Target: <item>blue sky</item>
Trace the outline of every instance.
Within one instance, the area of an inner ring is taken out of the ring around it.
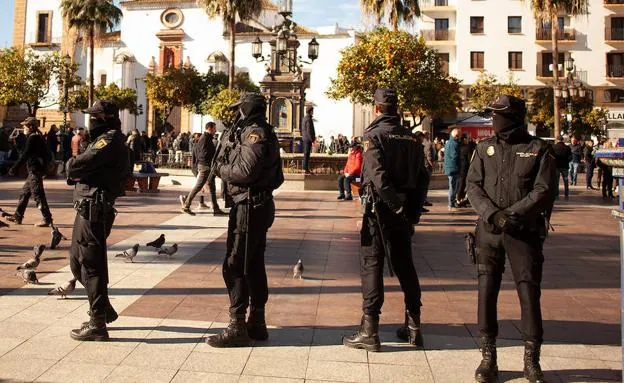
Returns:
[[[338,23],[343,26],[359,26],[361,23],[361,19],[358,0],[294,0],[294,18],[299,24],[311,27],[326,26],[332,25]],[[0,47],[10,46],[12,42],[13,10],[13,0],[0,0]]]

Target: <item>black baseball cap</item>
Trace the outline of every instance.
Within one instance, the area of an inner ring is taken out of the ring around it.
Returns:
[[[83,113],[88,114],[94,114],[103,113],[107,115],[111,115],[115,117],[119,117],[119,109],[115,102],[108,100],[98,100],[89,108],[82,111]]]
[[[526,104],[524,100],[514,96],[508,95],[500,95],[493,101],[489,103],[485,110],[487,112],[502,114],[517,115],[526,113]]]
[[[374,96],[374,103],[377,105],[398,105],[398,96],[396,91],[392,89],[376,89]]]
[[[265,107],[267,102],[265,97],[262,94],[254,92],[246,92],[241,95],[239,100],[235,103],[229,106],[230,109],[236,109],[244,104],[250,104]]]

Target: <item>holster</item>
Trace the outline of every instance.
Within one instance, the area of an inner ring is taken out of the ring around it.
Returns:
[[[103,193],[95,193],[93,198],[84,198],[74,203],[74,209],[77,210],[81,217],[93,223],[103,222],[107,214],[114,210],[113,206],[104,198]]]
[[[471,263],[471,264],[476,265],[477,263],[476,255],[475,240],[475,234],[473,233],[467,233],[464,238],[465,244],[465,249]]]
[[[361,241],[361,246],[363,247],[367,247],[372,246],[373,240],[373,236],[371,230],[370,218],[366,213],[363,217],[361,231],[360,229]]]

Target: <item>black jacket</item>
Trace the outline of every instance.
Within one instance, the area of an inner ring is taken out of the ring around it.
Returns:
[[[594,148],[589,146],[585,146],[583,150],[583,158],[588,165],[593,164],[593,163],[595,159]]]
[[[578,163],[580,163],[582,159],[583,153],[583,146],[579,144],[574,144],[569,146],[572,154],[572,161]]]
[[[74,201],[78,201],[86,197],[93,197],[94,193],[99,189],[106,192],[109,197],[113,199],[123,195],[126,178],[130,173],[129,153],[125,143],[125,137],[119,129],[110,130],[93,140],[88,146],[85,152],[69,160],[67,164],[67,175],[69,179],[77,180],[74,191]]]
[[[198,165],[210,166],[216,150],[214,142],[214,138],[210,133],[205,132],[200,138],[198,142],[193,145],[193,155],[196,159]]]
[[[487,230],[493,231],[493,227],[490,223],[491,219],[495,213],[501,210],[516,214],[525,221],[529,229],[536,229],[537,224],[543,224],[543,218],[540,222],[540,214],[544,213],[549,216],[552,209],[556,192],[556,184],[557,180],[555,159],[548,143],[527,133],[510,144],[495,136],[479,143],[476,149],[469,171],[467,181],[467,193],[471,204],[485,224]]]
[[[311,115],[307,114],[304,118],[303,120],[302,135],[303,140],[314,142],[316,138],[313,118]]]
[[[397,211],[402,207],[406,208],[409,203],[419,204],[418,197],[414,197],[414,192],[418,192],[424,185],[422,181],[424,166],[424,154],[422,146],[409,130],[400,125],[399,116],[381,115],[366,129],[362,142],[364,147],[362,175],[362,185],[372,184],[376,194],[392,211]]]
[[[13,169],[17,171],[23,164],[27,164],[29,171],[44,172],[47,166],[52,160],[52,155],[42,135],[38,133],[32,133],[27,137],[25,146],[17,162],[13,165]]]
[[[556,167],[559,169],[569,169],[569,163],[572,159],[572,153],[571,148],[561,141],[552,146],[556,161]]]
[[[273,127],[267,123],[263,115],[252,116],[248,117],[236,135],[234,146],[228,156],[228,163],[219,166],[218,174],[223,181],[227,183],[228,193],[236,203],[244,201],[247,197],[250,188],[253,196],[261,192],[271,192],[279,187],[284,181],[278,140]]]

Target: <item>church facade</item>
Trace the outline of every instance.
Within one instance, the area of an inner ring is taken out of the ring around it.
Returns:
[[[210,70],[228,72],[229,32],[219,17],[210,19],[194,0],[123,0],[118,3],[124,15],[117,31],[107,34],[95,48],[94,73],[95,85],[115,82],[119,87],[137,89],[138,104],[143,106],[143,113],[135,116],[125,111],[122,116],[123,131],[139,130],[150,133],[156,129],[155,111],[150,106],[145,94],[145,78],[148,73],[160,73],[169,66],[194,65],[202,74]],[[340,59],[340,50],[354,43],[358,37],[355,31],[334,26],[314,30],[297,26],[297,35],[300,45],[298,55],[306,57],[308,43],[313,39],[319,43],[320,51],[318,59],[295,70],[276,73],[271,62],[260,62],[252,56],[252,42],[259,38],[264,42],[263,51],[265,55],[271,51],[270,41],[273,37],[272,28],[284,20],[273,3],[267,2],[261,15],[253,20],[237,23],[236,60],[236,73],[246,73],[253,82],[259,85],[269,102],[269,120],[283,137],[298,137],[299,125],[306,105],[314,105],[317,134],[325,138],[341,133],[348,136],[360,134],[372,118],[369,108],[353,104],[349,100],[331,101],[325,94],[330,85],[331,78],[335,78],[337,65]],[[14,45],[44,53],[54,51],[70,54],[80,64],[79,75],[85,80],[88,75],[88,49],[78,45],[69,53],[69,35],[59,10],[60,0],[15,0]],[[198,132],[212,117],[197,115],[183,109],[176,109],[168,120],[178,132]],[[57,105],[40,111],[38,115],[44,128],[63,122],[61,108]],[[10,107],[6,118],[16,120],[25,112],[18,107]],[[70,118],[74,126],[85,126],[85,117],[75,112]]]

